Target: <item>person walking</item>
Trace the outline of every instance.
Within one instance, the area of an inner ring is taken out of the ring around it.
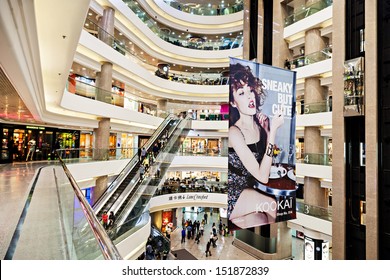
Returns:
[[[206,256],[207,258],[208,254],[210,256],[212,256],[210,249],[211,245],[211,243],[212,242],[208,241],[206,247],[206,252],[205,250]]]
[[[181,242],[181,243],[185,243],[186,233],[186,231],[184,227],[183,228],[181,232],[181,237],[182,235]]]
[[[205,224],[207,224],[207,218],[208,216],[206,212],[204,215]]]

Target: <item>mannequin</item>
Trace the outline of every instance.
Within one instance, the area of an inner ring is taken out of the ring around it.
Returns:
[[[35,139],[31,139],[28,143],[29,149],[26,159],[26,163],[28,160],[31,153],[31,160],[33,160],[33,156],[36,148],[36,143]]]

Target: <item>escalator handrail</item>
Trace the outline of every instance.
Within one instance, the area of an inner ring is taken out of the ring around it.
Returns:
[[[113,181],[107,188],[105,191],[94,204],[92,207],[97,214],[105,204],[111,195],[121,184],[125,179],[128,173],[136,166],[139,161],[138,153],[133,157],[120,173],[116,177]],[[174,114],[169,114],[165,119],[159,126],[153,134],[151,138],[142,146],[146,148],[147,152],[151,147],[151,143],[154,143],[156,136],[160,134],[174,117]]]
[[[123,218],[123,213],[127,211],[124,210],[130,211],[127,209],[128,205],[125,206],[121,212],[122,213],[118,213],[118,209],[122,206],[121,205],[116,209],[113,211],[116,213],[117,219],[118,221],[125,222]],[[171,130],[168,135],[168,139],[170,139],[170,138],[173,133],[181,123],[184,120],[180,120]],[[142,185],[142,180],[139,180],[133,187],[133,188],[137,188]],[[130,204],[134,195],[136,195],[136,192],[134,192],[132,196],[128,202],[126,203]],[[124,200],[125,200],[128,198],[126,197]],[[160,152],[162,152],[161,150]]]
[[[87,201],[84,195],[81,191],[77,183],[66,166],[62,159],[59,156],[59,160],[67,177],[68,177],[70,184],[74,191],[75,195],[80,203],[83,212],[89,225],[90,226],[95,237],[99,247],[105,259],[110,260],[121,260],[123,259],[120,254],[116,247],[112,241],[109,237],[101,224],[95,215],[93,210]]]
[[[117,215],[117,221],[123,224],[125,224],[126,223],[127,215],[129,215],[133,208],[128,209],[131,205],[133,198],[137,193],[138,192],[134,192],[132,196],[128,202],[127,203],[127,204],[119,214],[118,214],[117,210],[119,209],[115,209],[116,217]],[[172,135],[184,120],[187,121],[185,124],[186,125],[189,120],[191,120],[191,117],[188,117],[184,119],[180,119],[180,120],[170,132],[168,140],[169,138],[171,141],[171,137]],[[142,185],[142,181],[141,180],[137,182],[137,183],[134,187],[134,188],[138,188]],[[125,218],[123,218],[123,213],[126,213]],[[185,128],[184,126],[183,129]],[[119,205],[118,208],[120,207]]]

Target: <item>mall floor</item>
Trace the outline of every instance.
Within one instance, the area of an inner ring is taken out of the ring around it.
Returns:
[[[38,162],[21,162],[10,164],[0,164],[0,259],[6,259],[6,255],[13,251],[11,259],[65,259],[58,231],[58,213],[52,209],[58,209],[55,199],[46,199],[50,197],[55,197],[54,185],[52,176],[40,176],[36,190],[32,190],[34,176],[40,167],[54,165],[55,161],[42,161]],[[175,251],[184,249],[195,258],[203,260],[209,259],[218,260],[236,259],[254,260],[254,257],[232,245],[233,236],[226,237],[220,236],[216,248],[211,248],[211,256],[205,257],[205,249],[213,222],[218,223],[218,214],[216,213],[209,217],[208,223],[205,227],[205,234],[197,245],[192,238],[181,245],[181,229],[176,229],[171,235],[171,250]],[[293,237],[293,258],[299,260],[303,258],[303,241]],[[184,219],[196,219],[201,221],[204,213],[184,212]],[[56,224],[46,222],[41,227],[42,221],[51,220]],[[178,221],[181,221],[183,213],[179,211]],[[30,250],[33,242],[35,250]],[[31,199],[31,205],[28,204]]]
[[[181,227],[176,228],[171,235],[171,250],[173,252],[184,249],[188,251],[193,257],[199,260],[205,260],[209,259],[214,260],[255,260],[256,258],[236,247],[232,244],[234,239],[230,234],[227,238],[218,234],[217,246],[215,249],[211,246],[210,250],[212,255],[206,257],[205,250],[206,252],[206,245],[209,239],[210,232],[212,231],[212,225],[214,221],[218,229],[219,214],[214,212],[211,216],[209,211],[207,211],[208,217],[208,223],[205,225],[204,234],[201,238],[199,244],[196,243],[194,239],[190,239],[186,238],[186,243],[181,243]],[[294,260],[303,260],[303,240],[298,238],[292,237],[292,254]],[[202,221],[204,214],[204,212],[197,214],[197,211],[185,211],[184,216],[185,220],[189,219],[193,221],[196,220]],[[183,216],[182,211],[178,211],[177,221],[181,221]]]

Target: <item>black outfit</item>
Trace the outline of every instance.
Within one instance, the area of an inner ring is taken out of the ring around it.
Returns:
[[[228,160],[228,216],[230,216],[236,202],[241,193],[244,188],[250,188],[252,184],[253,177],[248,171],[245,167],[237,154],[233,148],[229,147]],[[266,148],[266,144],[267,138],[265,130],[261,127],[260,134],[260,140],[256,143],[249,144],[247,145],[255,157],[258,163],[260,164],[262,160],[265,153]],[[240,131],[242,130],[236,126]]]

